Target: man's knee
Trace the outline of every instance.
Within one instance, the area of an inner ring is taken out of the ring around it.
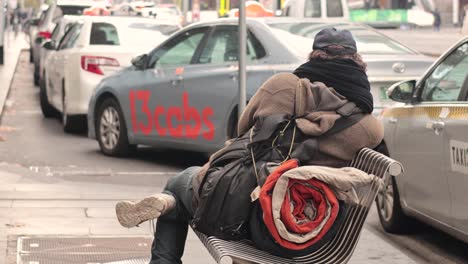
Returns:
[[[190,184],[193,175],[197,173],[200,169],[201,168],[197,166],[193,166],[188,168],[180,173],[172,177],[167,181],[166,186],[164,190],[170,192],[174,190],[177,186]]]

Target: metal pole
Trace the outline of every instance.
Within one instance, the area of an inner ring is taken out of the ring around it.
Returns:
[[[247,31],[246,23],[245,4],[245,0],[240,0],[239,3],[239,68],[238,66],[239,74],[239,108],[238,106],[239,114],[239,118],[245,108],[246,104],[246,53]]]

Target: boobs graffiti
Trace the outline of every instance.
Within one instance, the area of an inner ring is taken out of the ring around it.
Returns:
[[[129,94],[132,128],[134,133],[141,133],[145,135],[150,135],[154,131],[160,136],[171,136],[175,138],[186,138],[195,139],[201,136],[207,140],[214,140],[215,126],[210,119],[214,114],[212,107],[205,107],[200,111],[195,108],[190,106],[189,101],[188,93],[184,92],[182,96],[182,106],[169,106],[165,107],[161,105],[156,106],[155,109],[149,109],[149,103],[151,96],[151,91],[147,90],[131,90]],[[144,117],[143,120],[141,120],[137,117]],[[164,119],[165,122],[159,122]],[[167,125],[162,125],[163,123]]]

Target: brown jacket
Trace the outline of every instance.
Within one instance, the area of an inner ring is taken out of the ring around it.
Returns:
[[[252,98],[240,118],[238,124],[238,134],[240,135],[248,131],[254,124],[256,117],[265,116],[284,113],[297,116],[305,116],[296,121],[297,126],[305,135],[319,136],[329,130],[340,116],[335,110],[349,102],[345,98],[332,89],[319,82],[312,83],[307,79],[300,79],[292,73],[279,73],[267,80]],[[314,159],[303,165],[317,165],[335,167],[344,167],[360,149],[365,147],[374,148],[383,140],[383,127],[376,118],[368,114],[357,123],[335,134],[318,138],[318,152]],[[198,189],[209,166],[209,161],[193,180],[195,198],[198,199]],[[354,111],[360,111],[357,107]]]

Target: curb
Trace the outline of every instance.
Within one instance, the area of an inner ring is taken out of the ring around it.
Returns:
[[[8,84],[7,83],[8,86],[6,94],[2,101],[1,102],[2,98],[0,98],[0,124],[1,126],[3,115],[3,113],[5,109],[5,103],[7,100],[10,94],[11,88],[14,78],[15,75],[20,62],[20,57],[22,53],[29,50],[28,48],[22,48],[24,49],[20,49],[18,56],[16,59],[16,63],[14,67],[13,74]]]

